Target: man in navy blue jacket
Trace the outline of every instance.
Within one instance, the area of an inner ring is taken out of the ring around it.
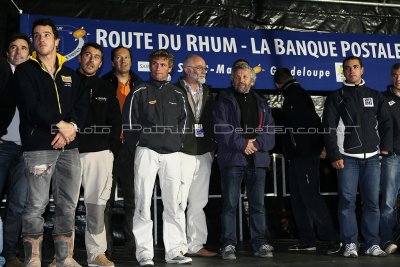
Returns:
[[[379,154],[388,154],[392,149],[393,145],[391,116],[388,105],[380,93],[367,87],[362,77],[364,70],[361,59],[352,55],[343,60],[343,73],[346,78],[341,88],[329,95],[325,103],[323,118],[323,125],[326,131],[325,142],[327,153],[333,167],[337,170],[339,203],[338,202],[338,213],[340,228],[340,237],[345,246],[344,257],[358,257],[358,230],[355,210],[355,206],[358,186],[363,204],[362,210],[361,229],[365,242],[364,253],[373,256],[384,256],[388,255],[379,247],[380,242],[379,233],[379,221],[380,217],[379,204],[380,167]]]
[[[220,240],[222,244],[221,253],[223,259],[236,259],[235,252],[235,247],[237,243],[236,232],[236,208],[239,200],[241,184],[244,179],[246,186],[249,208],[251,244],[255,256],[264,257],[272,257],[272,246],[268,245],[265,240],[266,226],[264,199],[266,173],[270,162],[269,151],[274,147],[275,139],[273,131],[274,121],[266,101],[251,89],[255,82],[256,78],[254,71],[247,63],[239,63],[234,66],[232,73],[232,86],[230,90],[222,91],[216,103],[213,114],[215,126],[214,130],[218,148],[218,161],[221,177],[222,211],[221,219],[222,223],[221,236]]]

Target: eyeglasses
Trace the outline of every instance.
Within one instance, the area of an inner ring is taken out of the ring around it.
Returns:
[[[186,66],[194,69],[196,69],[198,71],[204,71],[206,72],[210,69],[208,67],[204,66],[205,67],[201,66]]]

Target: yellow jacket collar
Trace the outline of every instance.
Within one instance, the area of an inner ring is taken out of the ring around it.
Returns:
[[[61,67],[67,60],[65,57],[58,53],[56,54],[57,60],[57,65],[60,69]],[[30,55],[30,59],[31,59],[39,63],[40,63],[37,57],[37,52],[35,51],[33,51],[31,57]]]

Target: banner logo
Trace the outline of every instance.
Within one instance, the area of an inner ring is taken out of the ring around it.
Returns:
[[[343,74],[343,71],[342,62],[335,62],[335,68],[336,78],[336,82],[342,82],[346,79],[345,78]]]
[[[60,38],[59,49],[59,53],[65,56],[67,60],[71,60],[80,54],[81,49],[87,40],[87,36],[91,34],[84,29],[84,27],[78,28],[71,25],[56,25],[57,29],[59,32]]]

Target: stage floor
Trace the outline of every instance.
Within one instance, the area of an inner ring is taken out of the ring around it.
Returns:
[[[196,257],[192,257],[193,261],[190,265],[195,266],[203,267],[224,266],[257,266],[292,267],[296,266],[307,267],[344,267],[349,266],[381,267],[398,267],[400,263],[400,255],[398,252],[387,257],[374,257],[363,255],[360,251],[359,257],[355,259],[343,258],[342,253],[333,255],[326,255],[319,251],[313,252],[288,252],[286,247],[297,242],[294,240],[274,240],[270,243],[275,247],[274,257],[265,259],[254,257],[249,249],[249,244],[242,244],[237,247],[237,260],[222,260],[220,256],[210,258]],[[134,256],[128,253],[124,246],[115,246],[112,258],[117,267],[126,267],[139,266]],[[86,259],[86,251],[84,245],[80,242],[76,244],[75,253],[75,259],[84,266],[87,266]],[[154,261],[156,266],[169,266],[174,265],[165,263],[163,246],[159,245],[155,247],[155,256]],[[51,262],[53,250],[52,244],[47,243],[43,249],[43,267]],[[215,251],[219,250],[217,245],[210,244],[208,248]]]

